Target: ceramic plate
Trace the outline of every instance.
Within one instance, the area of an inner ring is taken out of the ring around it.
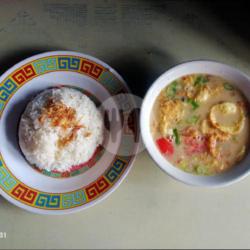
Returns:
[[[29,58],[17,64],[1,76],[0,83],[0,194],[14,204],[29,211],[44,214],[60,214],[74,212],[91,206],[109,195],[124,179],[132,165],[133,160],[137,151],[139,134],[137,120],[137,113],[133,111],[134,99],[129,95],[129,90],[125,82],[110,66],[95,58],[79,53],[64,51],[57,51],[40,54]],[[89,162],[69,172],[61,173],[40,171],[29,165],[20,151],[17,134],[19,119],[27,104],[33,97],[44,89],[58,86],[67,86],[76,88],[88,95],[97,105],[101,106],[105,119],[105,144],[99,148]]]

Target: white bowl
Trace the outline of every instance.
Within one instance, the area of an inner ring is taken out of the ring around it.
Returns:
[[[161,90],[174,80],[185,75],[199,73],[217,75],[222,77],[230,82],[234,83],[244,94],[250,103],[250,96],[246,94],[250,92],[250,79],[247,75],[232,67],[224,64],[212,61],[202,61],[193,61],[184,63],[176,66],[167,71],[158,78],[152,85],[145,96],[142,106],[140,120],[140,124],[143,141],[150,155],[162,170],[174,178],[182,182],[190,185],[199,186],[216,187],[229,185],[242,179],[248,175],[250,167],[250,154],[248,153],[246,157],[238,164],[230,170],[224,173],[213,176],[199,176],[187,173],[175,167],[162,156],[157,147],[152,137],[150,129],[150,115],[154,103]]]

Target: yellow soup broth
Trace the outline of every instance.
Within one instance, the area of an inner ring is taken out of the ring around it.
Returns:
[[[241,92],[233,85],[219,76],[200,74],[183,76],[173,82],[161,91],[155,102],[151,115],[151,131],[154,139],[161,153],[175,166],[187,172],[200,175],[214,175],[228,170],[244,157],[248,149],[249,135],[249,129],[248,102]]]

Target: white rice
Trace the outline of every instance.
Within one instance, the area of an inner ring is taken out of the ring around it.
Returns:
[[[89,160],[94,153],[98,145],[102,144],[103,138],[103,118],[93,102],[85,95],[79,91],[71,88],[64,87],[62,88],[56,88],[45,90],[33,99],[27,106],[21,118],[19,128],[19,143],[22,151],[28,161],[41,169],[46,169],[47,171],[56,170],[61,172],[69,170],[72,166],[81,164]],[[64,147],[59,149],[58,144],[58,140],[62,134],[62,128],[52,126],[49,117],[42,124],[38,120],[42,113],[42,109],[47,102],[51,98],[55,101],[60,101],[68,107],[75,109],[76,113],[76,118],[79,122],[79,125],[84,125],[84,127],[80,128],[77,132],[76,138]],[[83,134],[87,132],[91,132],[91,135],[87,137]]]

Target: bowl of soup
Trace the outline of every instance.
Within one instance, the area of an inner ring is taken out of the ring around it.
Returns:
[[[193,61],[178,65],[167,71],[154,82],[146,94],[142,105],[140,123],[143,141],[150,155],[160,168],[176,179],[188,184],[196,186],[223,186],[231,184],[247,176],[250,168],[250,160],[249,147],[250,137],[249,108],[250,96],[246,93],[250,93],[250,78],[240,71],[230,66],[221,63],[210,61]]]

